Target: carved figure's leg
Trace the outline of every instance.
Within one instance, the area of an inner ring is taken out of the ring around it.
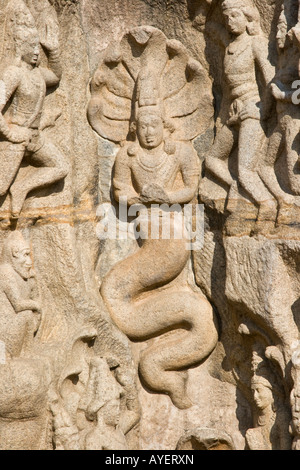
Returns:
[[[27,172],[23,178],[17,179],[10,189],[12,200],[12,217],[18,217],[22,209],[25,200],[28,194],[31,191],[35,189],[45,187],[59,181],[67,176],[69,169],[65,158],[59,149],[50,141],[45,139],[44,143],[38,150],[33,152],[31,156],[31,162],[37,166],[31,168],[31,171]]]
[[[275,220],[277,212],[277,206],[273,197],[264,184],[258,173],[258,160],[263,142],[264,136],[260,121],[253,119],[246,119],[241,124],[239,137],[238,160],[238,175],[240,184],[259,206],[259,218],[270,218]]]
[[[205,162],[206,169],[210,172],[222,183],[224,183],[229,186],[233,183],[233,179],[230,173],[227,160],[234,145],[235,138],[234,137],[234,132],[231,128],[227,126],[223,126],[217,133],[210,155],[206,157]]]
[[[294,169],[298,164],[298,154],[292,147],[292,142],[289,142],[289,138],[286,138],[287,129],[291,123],[292,120],[283,118],[274,131],[269,142],[266,158],[259,170],[259,174],[269,190],[278,201],[279,207],[277,218],[277,223],[278,225],[299,221],[299,203],[297,195],[300,195],[300,165],[298,169],[299,175],[295,174]],[[287,168],[290,184],[290,190],[295,194],[289,194],[282,189],[275,173],[275,166],[276,160],[281,151],[281,147],[284,148],[288,164],[287,163]],[[298,193],[296,191],[298,181]]]
[[[25,148],[25,144],[17,144],[6,141],[0,141],[0,196],[4,196],[8,191],[18,171],[20,165],[24,156]]]
[[[274,167],[284,140],[281,126],[282,125],[278,124],[271,137],[268,146],[268,148],[265,160],[262,164],[259,169],[259,174],[261,178],[269,190],[280,204],[284,203],[289,204],[293,203],[293,197],[285,192],[280,186],[276,176]]]
[[[285,136],[286,154],[288,175],[291,189],[295,195],[300,195],[300,167],[299,156],[300,134],[300,129],[299,120],[296,120],[289,116],[288,115],[285,124]]]

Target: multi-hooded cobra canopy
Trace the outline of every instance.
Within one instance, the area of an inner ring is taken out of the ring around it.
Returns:
[[[174,39],[168,40],[162,32],[152,26],[142,26],[131,30],[118,42],[111,43],[103,53],[103,58],[93,78],[91,85],[91,98],[88,109],[88,116],[90,123],[96,132],[103,138],[119,143],[126,140],[130,131],[130,123],[135,121],[139,109],[143,107],[152,107],[160,112],[166,120],[170,121],[175,129],[173,136],[175,140],[191,140],[206,131],[213,121],[213,97],[211,91],[211,83],[208,75],[199,62],[191,58],[186,48],[178,41]]]

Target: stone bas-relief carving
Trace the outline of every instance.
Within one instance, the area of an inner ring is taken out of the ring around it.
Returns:
[[[280,67],[271,86],[273,95],[276,99],[277,125],[269,141],[268,151],[266,153],[265,165],[262,169],[262,176],[265,183],[277,200],[279,204],[278,222],[283,224],[295,221],[298,221],[299,191],[299,178],[297,169],[298,161],[298,153],[295,147],[294,143],[299,133],[299,129],[297,113],[297,107],[293,102],[293,95],[295,91],[292,84],[299,78],[299,23],[288,30],[287,14],[286,9],[283,4],[278,24],[276,38],[279,58],[278,60]],[[286,159],[286,169],[288,177],[288,182],[286,191],[283,190],[277,180],[274,171],[275,163],[279,155],[281,146],[284,146]]]
[[[291,439],[288,431],[289,423],[289,418],[280,402],[280,392],[272,371],[268,369],[262,359],[255,350],[253,355],[252,368],[251,388],[256,408],[254,427],[247,430],[246,435],[246,441],[247,447],[251,450],[270,450],[274,449],[283,450],[289,450],[291,445]]]
[[[58,397],[54,397],[51,407],[54,418],[54,422],[56,449],[65,450],[128,450],[124,432],[129,430],[124,428],[121,418],[121,398],[124,394],[123,389],[115,378],[104,358],[92,358],[89,367],[89,375],[86,387],[83,392],[76,401],[78,409],[74,408],[74,397],[70,402],[70,397],[65,396],[63,401]],[[69,405],[63,402],[69,400]]]
[[[176,450],[234,450],[234,445],[230,436],[224,432],[219,432],[214,429],[206,428],[198,428],[188,432],[183,436],[180,439],[177,445]]]
[[[30,448],[34,450],[38,450],[45,447],[47,436],[47,389],[50,385],[46,365],[34,358],[33,351],[33,341],[41,320],[41,305],[37,289],[32,265],[30,248],[20,232],[12,232],[7,238],[3,247],[0,271],[1,307],[1,325],[0,338],[5,346],[4,359],[1,364],[1,374],[0,423],[1,449],[17,449]]]
[[[57,27],[50,22],[44,26],[44,37],[40,37],[33,17],[23,1],[11,1],[4,12],[6,18],[5,22],[3,59],[4,63],[1,68],[1,94],[0,98],[1,106],[0,124],[1,140],[1,178],[0,195],[5,196],[9,190],[11,201],[11,216],[16,219],[21,211],[26,197],[32,190],[50,185],[66,177],[68,171],[65,158],[59,149],[44,135],[43,129],[52,124],[43,117],[43,106],[47,88],[55,86],[59,84],[62,72]],[[39,65],[40,50],[41,46],[48,52],[48,69]],[[26,156],[30,165],[26,172],[20,170],[20,165]]]
[[[238,183],[259,207],[257,222],[269,220],[276,215],[276,208],[273,198],[263,183],[257,170],[258,161],[263,143],[264,135],[262,123],[269,109],[268,102],[268,93],[271,81],[274,75],[274,70],[268,59],[268,43],[260,28],[259,15],[255,5],[246,1],[229,0],[222,3],[222,10],[225,26],[219,25],[214,30],[219,35],[220,41],[225,49],[223,66],[224,70],[224,79],[228,86],[230,103],[226,122],[217,135],[211,153],[206,159],[206,168],[229,187],[229,197],[234,198],[234,193],[237,189],[236,181],[232,178],[228,165],[228,157],[231,152],[235,139],[238,141],[237,163]],[[263,77],[263,96],[260,97],[258,75],[259,70]],[[246,207],[242,207],[242,217],[246,218]],[[255,142],[251,139],[255,134]]]
[[[166,287],[184,271],[190,252],[186,249],[187,239],[164,240],[161,227],[156,227],[158,236],[152,237],[153,222],[148,223],[147,216],[154,204],[181,205],[191,203],[195,197],[199,179],[199,162],[195,151],[188,141],[189,135],[196,134],[197,122],[192,123],[199,114],[198,108],[201,97],[201,82],[205,84],[204,73],[197,62],[189,58],[183,46],[178,41],[168,41],[160,31],[150,27],[141,27],[131,31],[120,44],[110,46],[102,64],[97,71],[92,86],[92,98],[89,108],[90,123],[102,136],[106,136],[109,99],[117,104],[122,99],[127,109],[127,120],[124,112],[124,131],[129,128],[129,120],[136,133],[132,141],[125,142],[116,159],[113,177],[114,199],[121,204],[127,203],[129,207],[141,204],[145,207],[141,210],[140,229],[144,233],[142,247],[134,254],[114,266],[104,279],[101,286],[101,294],[116,325],[132,340],[144,341],[180,327],[185,331],[161,340],[156,344],[150,344],[143,352],[139,361],[139,369],[142,379],[151,390],[167,393],[178,408],[182,409],[193,406],[186,393],[187,368],[203,360],[211,353],[217,343],[217,328],[212,308],[202,294],[179,284],[174,292],[157,287]],[[122,71],[135,93],[130,93],[125,101],[121,90],[115,87]],[[120,125],[115,123],[116,130],[110,127],[110,139],[115,140],[120,139]],[[175,230],[176,220],[174,210],[171,214],[171,230]],[[178,82],[174,84],[171,72],[176,73]],[[182,110],[178,109],[176,98],[181,101]],[[177,115],[178,130],[172,120]],[[193,89],[196,96],[194,100],[187,101],[188,97],[193,97]],[[134,73],[135,82],[130,75],[126,69]],[[136,49],[135,53],[130,52],[130,47]],[[174,87],[171,96],[170,84]],[[129,117],[132,106],[133,116]]]
[[[7,240],[2,252],[1,275],[1,339],[6,345],[6,355],[8,358],[19,357],[21,353],[30,347],[30,340],[32,340],[40,322],[41,308],[40,303],[35,291],[34,274],[32,270],[32,262],[30,256],[30,248],[19,232],[13,232]]]
[[[211,0],[103,2],[96,0],[0,0],[0,169],[0,249],[0,449],[65,450],[299,450],[299,295],[299,96],[298,88],[300,56],[299,45],[300,4],[298,0]],[[120,232],[135,227],[126,241],[102,221],[103,203],[115,210],[115,219]],[[181,217],[187,205],[193,209],[193,240]],[[204,205],[204,225],[196,224],[198,203]],[[163,221],[169,220],[170,236],[165,236]]]

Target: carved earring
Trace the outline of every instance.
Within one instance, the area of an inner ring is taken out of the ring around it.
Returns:
[[[164,142],[164,151],[169,155],[175,154],[176,149],[176,145],[174,141],[171,140],[173,139],[167,138]]]
[[[135,143],[134,143],[128,147],[127,152],[128,156],[133,157],[135,157],[137,155],[138,151],[138,145]]]

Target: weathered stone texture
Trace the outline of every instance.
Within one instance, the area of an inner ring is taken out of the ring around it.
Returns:
[[[300,4],[295,0],[0,0],[0,342],[0,448],[44,450],[273,450],[300,449],[299,385],[300,208],[299,153]]]

